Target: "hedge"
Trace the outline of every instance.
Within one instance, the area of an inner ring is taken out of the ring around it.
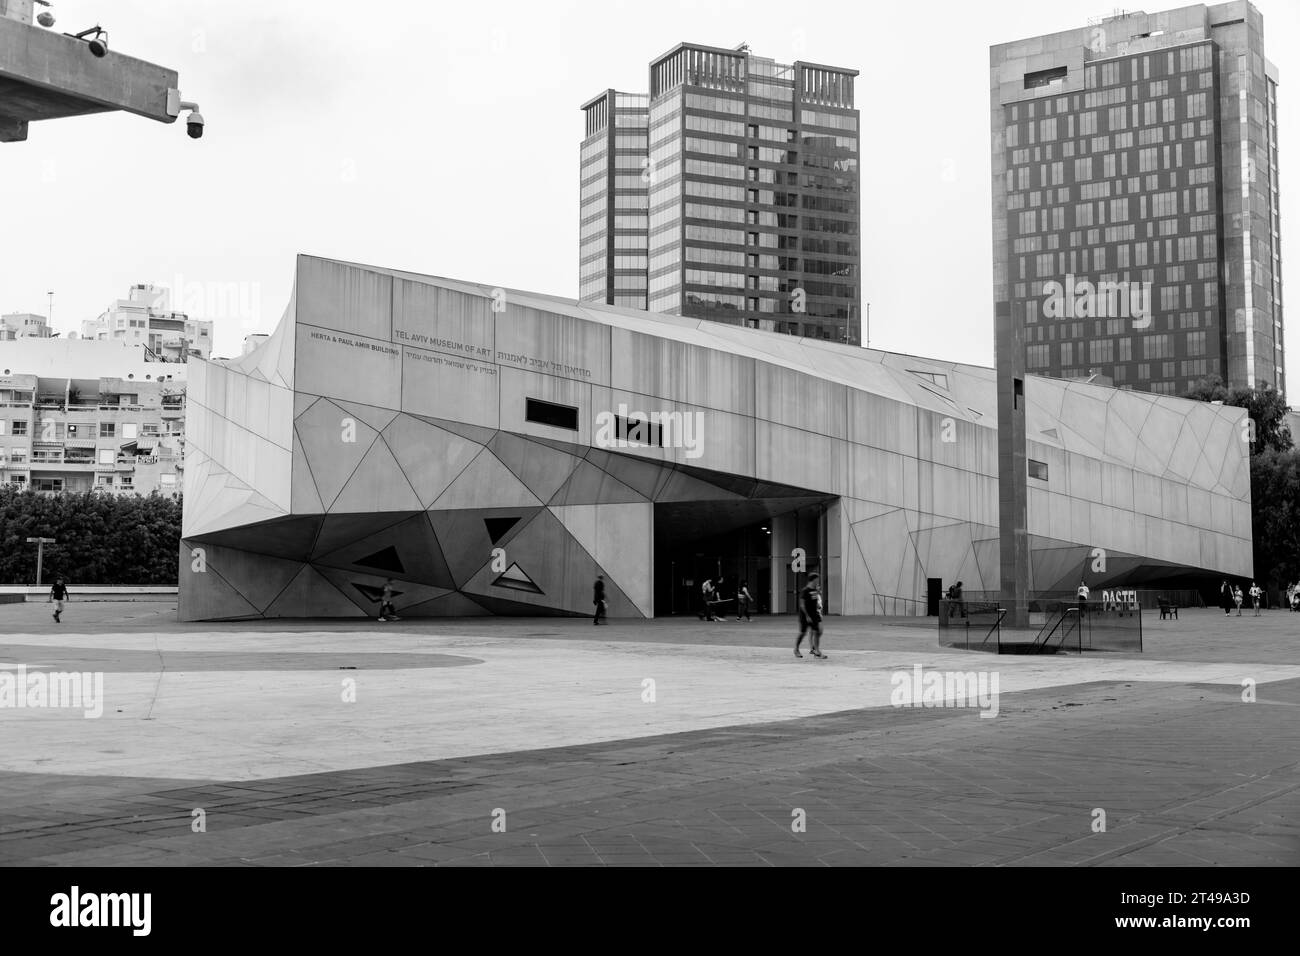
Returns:
[[[44,548],[43,583],[52,583],[57,575],[77,585],[177,585],[182,506],[180,495],[118,495],[94,490],[82,493],[45,494],[0,486],[0,584],[34,584],[38,546],[26,542],[27,537],[46,537],[58,539]]]

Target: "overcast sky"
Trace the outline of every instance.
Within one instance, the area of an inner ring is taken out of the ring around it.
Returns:
[[[578,150],[582,102],[608,87],[644,93],[649,60],[684,39],[728,48],[747,41],[756,54],[787,62],[800,59],[858,68],[857,104],[862,114],[863,293],[870,306],[872,347],[992,365],[988,73],[990,44],[1081,26],[1114,7],[1071,0],[946,0],[914,4],[832,0],[818,4],[691,0],[512,3],[325,0],[56,0],[57,30],[74,32],[101,22],[113,49],[179,70],[184,97],[199,102],[208,125],[205,138],[123,113],[32,124],[27,143],[0,145],[0,310],[45,313],[53,289],[55,327],[74,331],[139,281],[184,287],[176,306],[216,321],[216,354],[237,354],[246,333],[271,331],[285,307],[298,251],[570,297],[577,295]],[[1284,287],[1300,299],[1300,154],[1292,80],[1300,83],[1300,2],[1255,0],[1265,19],[1266,53],[1280,70],[1280,138]],[[1177,0],[1156,0],[1147,12],[1182,6]],[[1300,374],[1293,347],[1287,374]]]

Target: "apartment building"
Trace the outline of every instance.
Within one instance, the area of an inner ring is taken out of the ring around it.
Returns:
[[[122,343],[53,339],[0,342],[0,482],[50,493],[98,490],[114,493],[179,493],[184,466],[185,364],[144,361],[145,351]]]
[[[118,341],[147,348],[156,360],[166,362],[184,362],[191,354],[207,359],[212,349],[212,321],[193,320],[185,313],[171,309],[171,294],[168,289],[148,284],[136,284],[131,287],[127,298],[117,300],[94,320],[82,322],[82,338],[99,341]]]

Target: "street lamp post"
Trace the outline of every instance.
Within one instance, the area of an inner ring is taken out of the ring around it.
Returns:
[[[27,543],[38,543],[38,550],[36,576],[35,585],[40,588],[42,581],[43,553],[43,548],[46,543],[52,544],[56,543],[56,538],[40,537],[26,537]]]

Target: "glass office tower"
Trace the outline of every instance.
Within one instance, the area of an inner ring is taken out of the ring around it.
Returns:
[[[1180,395],[1205,375],[1216,374],[1232,386],[1285,388],[1277,162],[1277,72],[1263,56],[1263,21],[1253,4],[1242,1],[1151,14],[1135,13],[1101,19],[1074,30],[991,48],[995,301],[996,313],[1010,324],[999,341],[999,364],[1006,349],[1019,351],[1027,372],[1072,378],[1100,371],[1122,387]]]
[[[646,309],[647,204],[649,177],[647,170],[647,134],[648,96],[622,93],[610,89],[584,105],[586,129],[581,149],[580,198],[580,299],[638,309]]]
[[[611,90],[584,105],[586,128],[582,157],[581,299],[632,306],[633,273],[620,271],[619,262],[631,270],[633,233],[618,230],[619,216],[630,231],[634,203],[644,197],[646,214],[644,305],[651,310],[854,344],[861,343],[859,115],[852,102],[855,71],[809,63],[781,64],[747,51],[682,44],[650,63],[649,96],[636,101],[645,111],[645,152],[636,155],[636,139],[616,126],[632,98]]]

